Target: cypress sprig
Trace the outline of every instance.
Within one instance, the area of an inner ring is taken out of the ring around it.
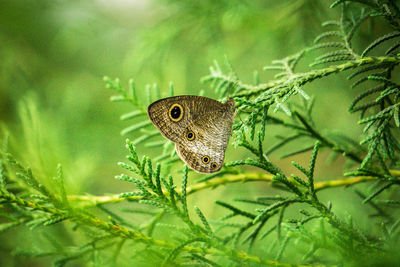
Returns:
[[[198,216],[201,220],[204,226],[209,234],[213,234],[211,233],[213,232],[206,218],[199,208],[196,206],[194,206],[194,208]]]
[[[314,196],[315,196],[314,179],[314,172],[315,164],[319,148],[320,144],[318,141],[315,144],[314,148],[310,162],[309,168],[307,174],[308,179],[309,183],[310,193]]]
[[[188,175],[188,168],[185,164],[183,171],[182,180],[181,202],[183,207],[183,212],[186,217],[189,217],[187,205],[186,194],[187,193],[186,191]]]
[[[375,40],[366,48],[364,50],[361,54],[361,57],[363,57],[371,51],[371,50],[385,42],[391,39],[398,37],[400,37],[400,32],[396,31],[394,32],[392,32],[380,37]]]
[[[57,169],[57,174],[56,178],[55,178],[58,184],[59,188],[60,196],[62,204],[63,203],[66,205],[68,205],[67,193],[66,192],[64,184],[64,176],[61,164],[58,164]]]

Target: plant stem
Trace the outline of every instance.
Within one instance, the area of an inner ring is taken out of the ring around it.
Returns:
[[[304,73],[299,73],[294,81],[296,81],[297,85],[301,86],[305,84],[332,74],[342,72],[346,70],[357,68],[361,66],[368,65],[387,63],[400,63],[400,56],[383,56],[381,57],[367,57],[361,58],[344,63],[345,64],[334,65],[326,68],[314,70]],[[283,84],[287,82],[287,79],[281,79],[277,80],[255,86],[246,84],[238,83],[237,87],[247,90],[243,92],[230,96],[232,97],[248,97],[253,96],[272,88]],[[225,75],[222,75],[218,77],[213,77],[221,80],[225,80],[227,81],[233,79]],[[205,77],[206,79],[210,77]]]
[[[187,187],[187,194],[191,194],[195,192],[209,188],[215,188],[215,187],[230,183],[247,182],[273,182],[274,175],[269,174],[253,173],[247,172],[249,173],[231,174],[226,174],[218,178],[192,185]],[[82,201],[88,203],[84,205],[97,205],[109,203],[115,203],[125,201],[125,199],[136,200],[142,199],[140,196],[136,196],[125,198],[119,196],[119,194],[113,194],[115,195],[103,196],[73,195],[68,195],[68,199],[71,201]],[[314,186],[316,191],[331,188],[345,186],[349,186],[364,182],[375,181],[377,177],[369,176],[359,176],[355,177],[344,177],[340,179],[325,181],[315,182]],[[400,170],[391,170],[390,172],[392,176],[400,176]],[[181,193],[179,189],[176,189],[177,193]],[[168,195],[168,192],[164,190],[164,194]]]
[[[83,213],[75,211],[70,211],[68,215],[70,220],[83,224],[101,229],[114,236],[139,241],[151,245],[159,246],[169,248],[176,248],[178,245],[172,242],[154,239],[152,237],[142,234],[139,232],[130,230],[122,226],[104,221],[92,216],[87,215]],[[202,248],[186,245],[181,249],[187,252],[194,253],[202,253],[214,255],[226,255],[233,256],[239,260],[244,261],[253,262],[275,266],[289,267],[291,264],[282,263],[277,261],[259,258],[259,257],[250,255],[242,251],[236,251],[225,246],[217,245],[218,249],[214,248]],[[34,210],[52,214],[56,216],[65,216],[66,211],[60,209],[47,207],[21,198],[7,192],[0,191],[0,199],[4,200],[9,203],[14,203],[23,208],[30,208]],[[301,266],[307,266],[306,264]]]

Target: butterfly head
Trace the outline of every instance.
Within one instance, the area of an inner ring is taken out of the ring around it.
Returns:
[[[235,106],[235,102],[233,98],[229,98],[225,104],[226,105],[232,109],[234,110]]]

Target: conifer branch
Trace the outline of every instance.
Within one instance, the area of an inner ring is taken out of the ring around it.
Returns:
[[[305,73],[301,73],[297,75],[296,79],[289,81],[289,84],[293,84],[295,83],[299,86],[304,85],[313,81],[336,73],[340,73],[347,70],[358,68],[362,66],[379,65],[387,63],[398,64],[400,63],[400,56],[381,56],[379,57],[366,57],[346,62],[338,65],[334,65],[324,68],[310,71]],[[262,83],[256,86],[239,82],[238,82],[236,86],[239,90],[244,92],[231,95],[231,97],[247,97],[256,96],[269,89],[283,85],[288,84],[288,79],[281,79],[266,83]],[[226,75],[220,74],[212,74],[208,76],[205,76],[202,80],[203,82],[207,82],[211,80],[216,80],[223,81],[231,83],[236,82],[232,78]]]
[[[196,192],[211,188],[216,188],[216,187],[232,183],[262,182],[267,182],[269,183],[274,182],[273,176],[275,175],[258,173],[259,172],[249,173],[233,174],[226,174],[220,177],[217,177],[207,181],[191,185],[186,188],[187,196]],[[120,197],[120,193],[115,195],[103,196],[79,195],[68,195],[69,201],[76,201],[83,202],[82,205],[98,205],[110,203],[118,203],[128,199],[133,200],[140,200],[141,196]],[[346,187],[370,181],[375,181],[378,179],[373,176],[358,176],[354,177],[346,177],[339,179],[315,182],[314,187],[316,191],[338,187]],[[400,177],[400,170],[390,170],[391,175],[394,177]],[[168,195],[168,191],[163,190],[164,194]],[[180,194],[180,190],[177,188],[176,193]]]
[[[130,230],[120,225],[110,223],[84,213],[74,211],[69,214],[71,220],[79,223],[98,228],[114,236],[137,241],[150,245],[169,248],[175,248],[176,244],[168,241],[158,240],[135,231]],[[258,263],[276,266],[289,267],[293,265],[280,262],[274,260],[262,259],[256,256],[253,256],[241,251],[237,251],[217,244],[217,248],[198,248],[200,247],[185,245],[181,249],[187,252],[194,253],[228,256],[232,256],[242,261]],[[29,201],[23,199],[12,194],[0,191],[0,199],[7,201],[9,203],[13,203],[22,208],[26,208],[51,214],[55,216],[60,216],[65,215],[65,212],[56,208],[51,208]],[[310,266],[308,265],[300,265],[303,266]]]

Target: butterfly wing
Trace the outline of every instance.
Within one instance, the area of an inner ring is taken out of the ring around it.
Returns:
[[[198,172],[205,173],[211,173],[219,171],[222,167],[226,148],[228,144],[234,117],[234,101],[231,100],[224,104],[223,109],[211,111],[198,115],[196,119],[190,124],[187,127],[179,139],[180,141],[176,143],[176,150],[181,159],[191,168]],[[193,140],[187,136],[190,132],[194,135]]]
[[[176,143],[180,141],[181,136],[185,132],[187,127],[199,116],[208,112],[212,112],[225,109],[224,104],[209,98],[198,96],[182,95],[184,96],[178,96],[166,98],[153,102],[148,108],[148,115],[152,122],[160,131],[163,136]]]

